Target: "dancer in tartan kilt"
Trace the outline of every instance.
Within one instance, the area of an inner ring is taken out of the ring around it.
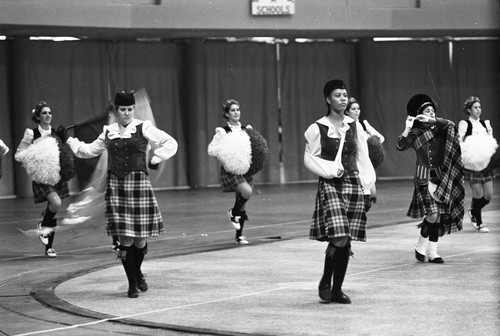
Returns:
[[[415,256],[418,261],[423,262],[427,256],[429,262],[440,263],[444,262],[437,252],[439,237],[451,232],[461,230],[464,211],[464,186],[463,167],[458,136],[457,127],[452,121],[435,117],[436,105],[430,97],[424,94],[417,94],[410,99],[407,105],[408,116],[405,123],[405,128],[397,142],[397,150],[403,151],[413,148],[416,153],[416,170],[414,180],[414,193],[407,215],[412,218],[420,218],[425,217],[422,223],[418,225],[421,234],[415,247]]]
[[[118,92],[115,96],[114,104],[115,108],[114,116],[117,122],[103,128],[103,132],[91,144],[86,144],[75,138],[69,137],[68,143],[79,158],[89,158],[97,156],[107,150],[108,156],[108,171],[105,196],[106,206],[107,232],[109,236],[118,236],[120,244],[118,256],[121,260],[125,270],[129,285],[127,294],[129,298],[138,298],[138,290],[143,291],[148,290],[148,285],[141,270],[141,266],[147,251],[147,238],[162,235],[164,231],[162,216],[148,176],[148,168],[157,169],[160,162],[168,159],[175,155],[178,146],[176,141],[168,134],[152,125],[151,121],[142,121],[134,118],[135,106],[135,98],[133,93]],[[155,149],[151,158],[147,163],[148,144],[153,144]]]
[[[482,113],[480,99],[474,96],[469,96],[464,103],[464,112],[468,118],[458,123],[458,129],[462,152],[462,159],[464,166],[464,179],[469,182],[472,192],[472,198],[471,207],[467,212],[471,219],[472,228],[477,232],[486,233],[490,230],[482,223],[482,209],[489,204],[493,196],[493,179],[494,175],[490,165],[492,157],[498,149],[498,145],[493,136],[493,130],[489,120],[481,120],[480,118]]]
[[[51,127],[52,113],[50,106],[44,101],[40,101],[32,111],[30,119],[38,125],[34,129],[27,128],[15,154],[15,159],[22,164],[31,178],[34,199],[35,203],[47,202],[46,209],[42,212],[43,219],[38,225],[39,237],[45,248],[45,255],[50,258],[54,258],[58,255],[53,247],[57,222],[55,217],[62,205],[62,199],[69,197],[69,190],[67,182],[74,176],[74,172],[72,160],[72,153],[64,143],[66,138],[62,125],[56,130]]]
[[[344,114],[347,105],[348,97],[345,83],[341,80],[335,79],[326,83],[324,87],[324,95],[328,109],[326,115],[309,126],[305,133],[306,146],[304,156],[304,164],[310,171],[319,176],[317,196],[309,235],[311,239],[328,242],[325,254],[323,275],[318,286],[319,297],[326,302],[335,302],[345,304],[351,304],[351,299],[341,291],[351,253],[351,241],[366,241],[366,213],[371,205],[371,198],[376,196],[371,193],[370,186],[374,186],[375,178],[375,173],[369,158],[367,144],[365,140],[357,129],[355,120]],[[341,169],[337,166],[335,158],[341,160]],[[372,167],[367,171],[361,171],[363,167]]]
[[[223,127],[217,127],[215,134],[207,149],[209,155],[217,158],[221,164],[220,173],[220,180],[222,192],[235,192],[235,202],[232,208],[227,212],[230,223],[236,230],[235,239],[236,243],[240,245],[245,245],[249,244],[248,240],[243,234],[244,223],[249,219],[246,210],[246,204],[252,195],[253,191],[253,181],[252,176],[260,170],[265,163],[267,156],[267,143],[263,137],[249,125],[242,125],[240,121],[241,114],[239,102],[233,99],[229,99],[223,103],[222,107],[223,113],[222,117],[227,120],[227,125]]]

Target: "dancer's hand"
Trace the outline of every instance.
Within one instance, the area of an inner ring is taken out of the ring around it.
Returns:
[[[416,118],[412,116],[408,116],[405,123],[405,127],[408,129],[411,129],[413,126],[415,119]]]

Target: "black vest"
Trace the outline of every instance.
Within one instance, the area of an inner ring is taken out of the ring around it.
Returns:
[[[346,133],[344,145],[342,151],[341,161],[345,171],[350,172],[348,171],[358,170],[356,161],[357,153],[357,148],[355,140],[356,136],[356,122],[349,123],[350,128]],[[330,161],[334,161],[337,154],[340,143],[340,138],[330,138],[328,135],[328,126],[318,123],[316,123],[319,127],[321,139],[321,158]]]
[[[121,138],[109,139],[108,136],[109,131],[106,132],[105,141],[108,152],[108,170],[115,175],[122,178],[134,171],[142,171],[148,174],[146,159],[146,156],[148,141],[143,135],[142,128],[143,124],[142,123],[136,126],[136,132],[129,138]]]

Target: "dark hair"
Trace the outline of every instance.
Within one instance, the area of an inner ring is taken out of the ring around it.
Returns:
[[[222,105],[223,114],[222,117],[227,120],[228,118],[226,115],[226,113],[228,113],[231,106],[232,105],[236,105],[240,106],[239,102],[234,99],[227,99]]]
[[[348,102],[345,110],[344,113],[344,114],[348,115],[346,114],[348,113],[350,108],[353,104],[357,104],[360,105],[360,103],[353,97],[352,97],[348,99]]]
[[[480,99],[478,97],[474,96],[470,96],[469,98],[468,96],[464,103],[464,112],[465,114],[470,115],[468,109],[470,109],[475,102],[480,103]]]
[[[47,102],[43,101],[40,101],[35,107],[32,111],[32,113],[31,117],[32,121],[38,124],[40,122],[39,117],[40,119],[40,114],[43,108],[46,107],[50,107]]]

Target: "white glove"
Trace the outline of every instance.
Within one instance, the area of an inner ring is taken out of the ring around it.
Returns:
[[[411,116],[408,116],[406,120],[405,125],[406,128],[410,129],[412,128],[414,123],[415,117]]]

